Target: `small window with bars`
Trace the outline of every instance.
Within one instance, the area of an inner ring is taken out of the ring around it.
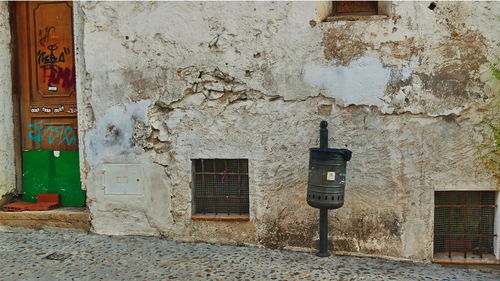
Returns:
[[[434,234],[434,259],[447,258],[484,258],[493,257],[494,226],[495,204],[495,199],[496,193],[493,191],[435,191]]]
[[[194,212],[193,219],[218,219],[222,220],[226,219],[231,220],[248,220],[249,210],[249,188],[248,165],[248,159],[193,159],[193,184]]]
[[[339,16],[344,15],[378,15],[378,1],[333,1],[333,15]]]

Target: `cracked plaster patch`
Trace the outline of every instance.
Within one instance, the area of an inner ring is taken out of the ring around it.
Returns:
[[[306,66],[303,79],[306,83],[326,90],[329,96],[334,98],[341,102],[344,106],[355,105],[382,106],[383,102],[382,100],[386,86],[390,82],[391,76],[391,69],[384,67],[380,61],[376,58],[368,57],[363,57],[351,62],[348,66]],[[408,76],[411,71],[404,69],[400,71],[404,76]]]

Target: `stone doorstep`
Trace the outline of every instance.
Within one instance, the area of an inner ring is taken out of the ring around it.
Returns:
[[[61,207],[59,208],[47,211],[34,211],[12,212],[6,212],[0,211],[0,226],[17,227],[36,229],[51,228],[51,227],[60,228],[66,228],[79,229],[89,231],[90,227],[90,218],[88,210],[84,207]]]

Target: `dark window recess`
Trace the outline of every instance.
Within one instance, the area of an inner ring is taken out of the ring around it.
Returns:
[[[376,15],[378,12],[378,1],[333,1],[333,15],[339,15],[337,16],[344,15]]]
[[[459,255],[463,255],[464,258],[478,256],[482,258],[484,254],[488,254],[493,253],[494,225],[495,201],[495,191],[436,191],[435,197],[434,238],[434,253],[446,253],[448,257]]]
[[[194,206],[196,214],[233,215],[249,215],[249,190],[248,159],[194,159],[193,164],[194,170],[193,174],[194,188]]]

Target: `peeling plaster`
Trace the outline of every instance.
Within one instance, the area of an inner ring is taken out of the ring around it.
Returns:
[[[459,186],[474,190],[494,188],[492,177],[481,166],[481,161],[471,145],[471,138],[487,143],[492,140],[481,120],[489,97],[500,90],[485,71],[485,55],[493,49],[500,34],[491,24],[500,14],[494,2],[460,3],[442,2],[436,11],[430,11],[426,3],[393,1],[391,18],[345,22],[309,22],[317,18],[315,2],[157,2],[153,3],[75,2],[75,17],[80,17],[83,26],[75,26],[77,38],[85,52],[79,61],[86,74],[78,77],[85,103],[79,109],[84,155],[89,164],[88,176],[83,179],[87,188],[94,229],[97,233],[159,235],[185,241],[201,241],[284,248],[311,248],[317,245],[317,211],[307,205],[305,200],[308,148],[318,146],[318,122],[328,120],[331,129],[330,146],[348,147],[355,153],[348,167],[345,205],[329,218],[337,227],[330,240],[341,249],[350,252],[428,260],[432,255],[432,231],[433,193],[435,188]],[[250,221],[244,223],[192,222],[191,158],[248,158],[250,173]],[[144,196],[110,196],[103,193],[102,176],[106,163],[141,164],[144,170]],[[117,52],[110,52],[108,42],[119,47]]]

